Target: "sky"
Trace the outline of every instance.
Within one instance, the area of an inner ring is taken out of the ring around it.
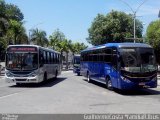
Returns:
[[[127,14],[131,13],[132,14],[131,8],[135,12],[142,2],[145,1],[145,2],[138,10],[136,16],[137,14],[137,19],[138,19],[143,22],[144,28],[144,35],[146,29],[150,22],[154,21],[158,19],[158,15],[160,8],[160,0],[4,0],[7,2],[5,3],[11,3],[17,5],[20,9],[21,11],[24,15],[24,19],[25,23],[24,25],[27,31],[28,34],[30,29],[38,28],[42,30],[46,31],[48,37],[57,29],[58,29],[62,32],[63,32],[67,39],[69,39],[73,41],[74,42],[79,42],[84,43],[89,46],[92,46],[87,43],[86,39],[88,36],[88,29],[91,25],[94,19],[97,15],[98,13],[103,14],[108,14],[112,10],[116,10],[126,12]]]

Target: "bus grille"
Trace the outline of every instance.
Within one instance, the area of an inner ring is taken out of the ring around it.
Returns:
[[[16,81],[27,81],[27,79],[16,79]]]

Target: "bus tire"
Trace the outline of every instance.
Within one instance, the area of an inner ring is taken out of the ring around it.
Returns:
[[[47,73],[45,73],[43,79],[43,81],[47,81]]]
[[[87,82],[90,83],[91,81],[89,73],[87,73]]]
[[[110,77],[106,77],[106,88],[109,90],[113,90],[113,88],[112,83]]]
[[[55,75],[54,79],[57,79],[58,71],[57,73],[57,69]]]

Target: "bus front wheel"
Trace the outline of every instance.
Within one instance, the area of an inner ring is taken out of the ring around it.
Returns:
[[[111,80],[108,76],[106,79],[106,88],[109,90],[113,90],[113,88]]]
[[[89,73],[87,75],[87,80],[89,84],[91,81],[91,79]]]

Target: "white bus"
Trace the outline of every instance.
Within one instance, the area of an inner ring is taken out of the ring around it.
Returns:
[[[7,82],[13,82],[17,84],[18,85],[22,83],[38,83],[46,80],[52,78],[57,78],[57,76],[61,74],[61,58],[60,53],[57,52],[51,49],[46,48],[35,45],[9,45],[6,51],[6,62],[5,60],[6,67],[5,78]]]

